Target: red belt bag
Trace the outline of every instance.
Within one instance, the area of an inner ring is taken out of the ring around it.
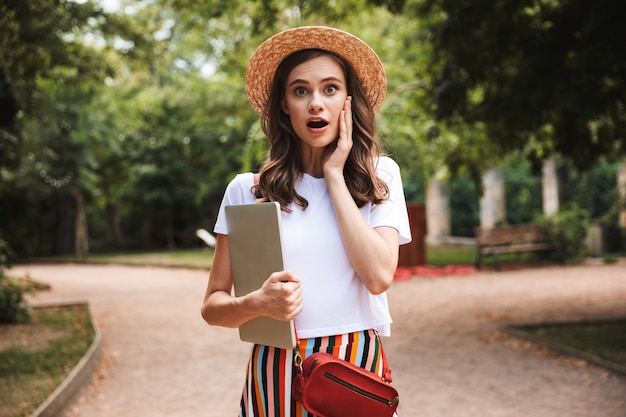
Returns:
[[[352,416],[389,417],[393,416],[398,406],[399,400],[398,392],[390,383],[392,379],[385,355],[380,343],[383,362],[383,378],[360,367],[326,353],[320,352],[312,354],[303,362],[299,353],[296,349],[295,360],[297,372],[292,385],[292,396],[301,403],[308,412],[321,417],[341,417]]]

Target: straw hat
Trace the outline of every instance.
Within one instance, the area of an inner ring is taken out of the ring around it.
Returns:
[[[294,52],[306,49],[319,49],[332,52],[349,62],[354,69],[370,102],[372,108],[375,114],[380,108],[386,92],[386,75],[381,61],[371,47],[357,37],[339,29],[321,26],[290,28],[271,37],[262,43],[251,56],[246,73],[246,89],[249,100],[257,112],[262,115],[270,94],[273,79],[276,69],[283,60]]]

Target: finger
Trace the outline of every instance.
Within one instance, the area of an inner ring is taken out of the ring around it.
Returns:
[[[299,283],[300,281],[292,272],[288,271],[279,271],[271,274],[270,279],[274,282],[290,282]]]
[[[287,298],[291,301],[298,299],[302,297],[302,288],[300,282],[288,281],[284,281],[280,283],[280,288],[283,296]]]
[[[352,113],[352,97],[348,96],[344,105],[344,108],[345,114],[344,114],[346,130],[347,137],[350,141],[352,138],[353,118]]]
[[[342,148],[343,147],[347,148],[351,147],[352,141],[352,122],[351,101],[347,98],[343,109],[340,114],[339,133],[339,140],[338,147]]]
[[[347,131],[346,116],[346,112],[347,111],[343,110],[340,113],[339,134],[339,139],[342,140],[346,140],[348,134]]]

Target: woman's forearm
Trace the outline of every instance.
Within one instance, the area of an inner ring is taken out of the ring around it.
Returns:
[[[395,229],[386,227],[374,229],[366,222],[353,200],[345,183],[343,175],[327,175],[326,180],[333,206],[338,222],[342,238],[349,258],[357,274],[371,293],[378,294],[385,291],[391,285],[398,260],[398,234]]]

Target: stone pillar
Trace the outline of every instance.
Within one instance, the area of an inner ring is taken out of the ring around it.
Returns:
[[[483,183],[484,191],[480,201],[480,228],[493,228],[497,223],[506,221],[505,187],[503,174],[501,169],[494,167],[487,171],[483,176]]]
[[[551,215],[559,211],[559,189],[557,169],[557,165],[555,160],[551,158],[545,161],[543,165],[542,180],[543,211],[545,215]]]
[[[619,217],[619,224],[622,231],[622,235],[626,238],[626,159],[619,169],[617,173],[617,184],[622,205]]]
[[[426,193],[426,205],[427,242],[436,244],[440,242],[443,237],[449,236],[451,227],[450,226],[449,188],[447,183],[432,177],[428,183]]]

